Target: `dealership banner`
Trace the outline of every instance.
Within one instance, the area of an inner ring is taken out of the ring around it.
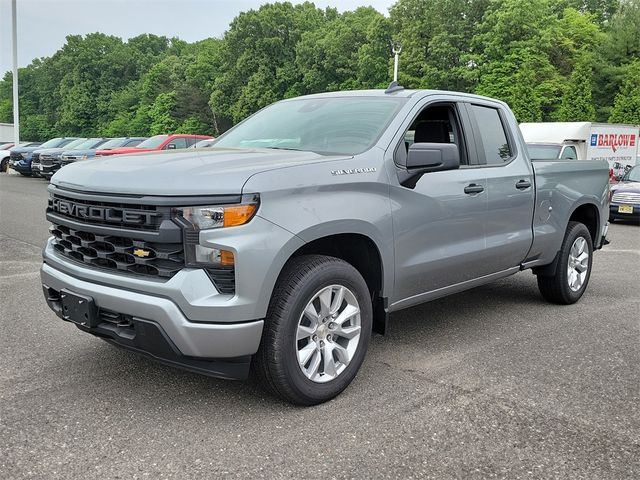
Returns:
[[[587,158],[593,160],[607,160],[611,168],[617,171],[627,169],[636,164],[638,153],[639,128],[632,126],[608,125],[593,125],[591,129],[590,136],[587,147]]]

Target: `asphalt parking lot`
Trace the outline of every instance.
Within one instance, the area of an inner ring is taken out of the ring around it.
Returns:
[[[577,305],[562,307],[545,304],[538,293],[534,276],[526,272],[501,281],[393,315],[388,336],[374,337],[365,363],[354,383],[337,399],[315,408],[296,408],[266,395],[255,384],[215,380],[167,367],[118,349],[59,320],[44,303],[39,280],[40,250],[48,235],[45,218],[46,181],[2,174],[0,178],[0,478],[198,478],[231,477],[262,478],[640,478],[640,227],[615,223],[610,230],[610,245],[596,255],[589,291]]]

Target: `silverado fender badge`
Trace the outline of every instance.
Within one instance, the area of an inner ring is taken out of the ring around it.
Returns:
[[[377,171],[378,170],[374,167],[366,167],[364,168],[343,169],[333,170],[331,172],[332,175],[342,175],[355,174],[372,173]]]

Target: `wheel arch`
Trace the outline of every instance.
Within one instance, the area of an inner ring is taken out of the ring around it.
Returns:
[[[291,260],[300,256],[313,254],[331,256],[345,261],[354,267],[363,277],[369,289],[372,300],[374,315],[374,331],[381,334],[385,333],[388,318],[387,309],[388,302],[389,276],[390,272],[384,262],[384,253],[379,244],[372,236],[357,230],[341,230],[327,231],[327,225],[323,228],[302,232],[299,236],[303,238],[305,243],[290,253],[280,269],[278,276]]]

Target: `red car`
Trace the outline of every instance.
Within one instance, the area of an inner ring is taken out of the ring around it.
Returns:
[[[177,134],[167,134],[163,135],[158,135],[151,137],[134,147],[124,147],[105,150],[97,149],[96,156],[103,156],[121,154],[127,154],[165,150],[180,149],[189,147],[199,141],[205,139],[211,139],[214,137],[203,135]]]

